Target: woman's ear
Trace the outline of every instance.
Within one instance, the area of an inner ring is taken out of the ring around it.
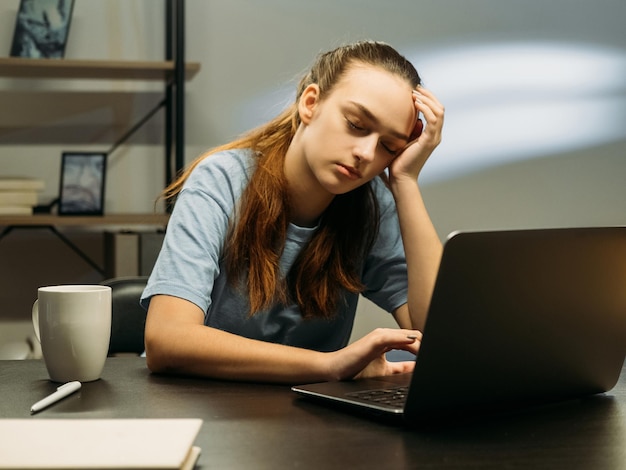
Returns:
[[[298,110],[301,120],[304,124],[308,124],[312,118],[316,107],[319,102],[319,98],[320,92],[318,84],[310,84],[305,88],[300,97],[298,103]]]

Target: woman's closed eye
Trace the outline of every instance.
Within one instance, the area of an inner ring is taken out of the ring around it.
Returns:
[[[346,117],[346,121],[348,125],[349,129],[360,132],[367,132],[367,129],[359,125],[359,123],[355,122],[352,120]]]
[[[381,142],[381,145],[386,152],[395,157],[396,156],[398,155],[399,150],[396,150],[386,144]]]
[[[362,127],[358,122],[345,117],[349,129],[353,131],[358,133],[365,134],[369,133],[369,131],[366,127]],[[383,150],[392,156],[397,156],[398,150],[394,149],[394,146],[392,146],[383,142],[380,142],[380,146],[384,149]]]

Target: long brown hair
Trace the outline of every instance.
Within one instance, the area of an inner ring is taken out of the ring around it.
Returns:
[[[379,67],[404,79],[414,88],[422,82],[412,64],[390,46],[379,42],[363,41],[343,46],[320,55],[309,72],[299,81],[295,102],[274,119],[231,142],[213,149],[197,158],[163,193],[165,200],[173,202],[190,174],[200,161],[214,153],[230,149],[252,149],[257,157],[257,166],[241,198],[236,216],[231,222],[230,232],[225,247],[225,265],[230,281],[241,284],[248,294],[251,315],[276,303],[296,302],[304,318],[330,318],[337,313],[342,291],[357,293],[364,289],[360,279],[361,262],[371,247],[378,233],[379,211],[377,201],[369,183],[345,194],[337,195],[324,213],[312,238],[299,255],[286,279],[281,278],[279,265],[289,223],[289,210],[287,187],[284,172],[284,156],[301,121],[297,108],[298,99],[306,87],[314,83],[319,86],[321,100],[327,96],[351,64],[361,63]]]

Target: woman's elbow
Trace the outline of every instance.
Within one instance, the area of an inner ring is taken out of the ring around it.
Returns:
[[[188,352],[187,340],[189,336],[190,324],[201,323],[203,318],[203,313],[195,306],[181,299],[163,295],[152,297],[148,311],[144,333],[144,343],[146,355],[146,365],[153,373],[174,373],[181,372],[185,367],[188,361],[185,356]],[[181,322],[182,317],[185,321]]]
[[[146,364],[149,370],[154,373],[176,373],[180,368],[181,357],[179,358],[180,354],[175,346],[177,342],[175,337],[170,328],[162,328],[154,322],[147,322],[144,337],[144,342],[146,357]]]
[[[148,329],[146,329],[144,341],[145,341],[146,364],[149,370],[154,373],[166,373],[172,369],[171,365],[169,363],[168,354],[165,353],[165,346],[157,334],[155,334]]]

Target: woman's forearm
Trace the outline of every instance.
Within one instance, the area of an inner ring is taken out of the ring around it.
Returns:
[[[417,181],[410,179],[393,181],[392,187],[400,223],[400,227],[408,268],[408,308],[413,328],[423,331],[442,252],[442,244],[427,212]]]
[[[331,379],[324,353],[250,339],[203,325],[201,311],[183,300],[166,296],[155,296],[152,300],[147,319],[145,338],[147,365],[153,372],[200,376],[220,379],[254,381],[280,382],[284,383],[321,381]]]
[[[147,342],[147,365],[154,372],[200,376],[219,379],[262,382],[293,383],[300,382],[304,383],[329,380],[329,376],[324,369],[323,353],[250,339],[202,325],[190,325],[170,334],[181,339],[153,339]]]
[[[418,331],[395,329],[377,329],[341,350],[326,353],[250,339],[205,326],[202,322],[203,314],[199,308],[187,301],[174,297],[160,295],[152,298],[147,318],[145,339],[146,345],[147,365],[153,372],[197,376],[219,379],[262,382],[289,383],[307,383],[350,379],[357,376],[384,375],[406,372],[412,367],[412,363],[390,363],[380,360],[389,349],[405,349],[416,354],[421,336]]]

